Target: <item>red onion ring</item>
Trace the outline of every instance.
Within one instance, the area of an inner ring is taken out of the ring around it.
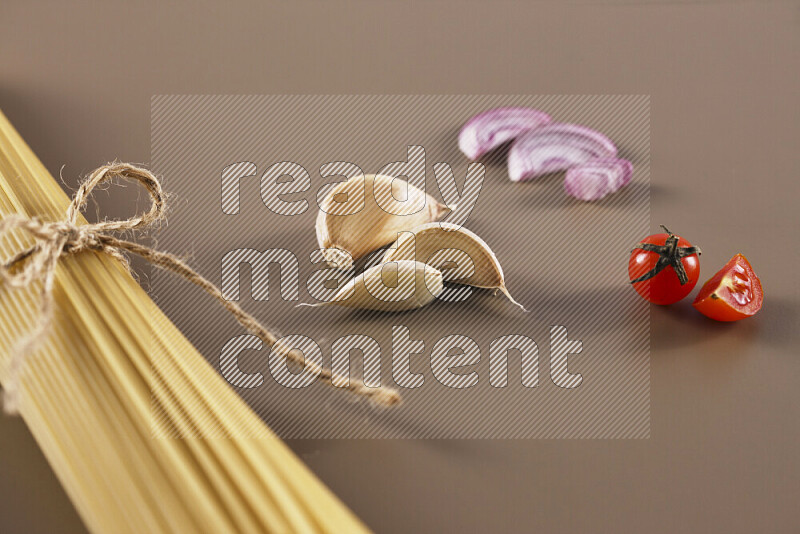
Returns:
[[[520,107],[502,107],[488,110],[474,116],[465,123],[459,134],[459,148],[470,160],[476,160],[491,150],[525,132],[545,125],[551,122],[551,117],[545,113],[536,109]]]
[[[600,199],[620,189],[631,181],[633,172],[633,165],[629,160],[612,158],[593,160],[581,165],[568,169],[565,177],[564,188],[567,194],[581,200],[590,201]]]
[[[508,168],[509,176],[512,181],[522,181],[582,164],[594,159],[616,158],[617,148],[608,137],[592,129],[575,124],[557,123],[540,127],[520,135],[511,146],[508,159]]]

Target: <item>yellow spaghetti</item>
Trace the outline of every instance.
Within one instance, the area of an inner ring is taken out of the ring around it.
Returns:
[[[88,252],[61,258],[56,272],[54,294],[56,307],[51,332],[25,361],[25,371],[19,378],[20,413],[91,532],[126,533],[261,532],[364,532],[368,529],[275,436],[161,312],[119,262],[107,255]],[[4,116],[0,112],[0,218],[13,213],[50,220],[60,220],[70,200]],[[18,289],[0,288],[0,383],[7,383],[12,345],[35,326],[39,309],[41,283]],[[7,258],[33,244],[29,236],[15,232],[0,240],[0,256]]]

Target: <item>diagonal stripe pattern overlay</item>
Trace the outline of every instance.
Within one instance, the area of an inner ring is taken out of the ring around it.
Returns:
[[[650,433],[649,307],[628,285],[627,263],[630,247],[650,232],[650,98],[638,95],[511,95],[491,96],[417,95],[312,95],[225,96],[159,95],[151,100],[151,165],[172,197],[169,223],[157,234],[159,248],[182,256],[270,329],[284,336],[283,344],[353,380],[397,388],[405,400],[400,406],[382,410],[318,383],[300,368],[289,366],[244,332],[200,292],[167,274],[152,272],[151,293],[156,302],[261,417],[283,438],[648,438]],[[389,165],[389,169],[424,168],[424,176],[413,174],[412,183],[456,210],[445,219],[474,231],[491,247],[503,269],[509,293],[529,311],[523,312],[499,292],[447,283],[441,298],[418,310],[390,313],[331,306],[305,307],[335,293],[333,289],[382,259],[383,249],[358,260],[353,270],[327,273],[314,230],[320,201],[334,184],[362,173],[378,173]],[[508,180],[506,144],[472,164],[458,149],[458,129],[474,114],[498,106],[528,106],[547,112],[555,121],[585,125],[606,134],[634,166],[633,183],[597,202],[582,202],[565,194],[561,172],[518,183]]]

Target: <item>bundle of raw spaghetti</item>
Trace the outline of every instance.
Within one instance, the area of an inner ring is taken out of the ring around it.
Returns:
[[[51,297],[54,310],[48,319],[47,330],[24,361],[24,372],[12,373],[11,362],[16,341],[35,331],[41,322],[42,280],[33,280],[18,289],[0,288],[0,382],[7,388],[13,380],[21,414],[89,529],[94,532],[215,532],[361,532],[367,529],[276,437],[158,309],[118,259],[107,253],[88,250],[55,258]],[[0,219],[13,214],[49,221],[61,221],[70,202],[50,174],[0,112]],[[13,231],[0,238],[0,255],[6,259],[38,245],[28,233]],[[65,236],[58,249],[70,247]]]

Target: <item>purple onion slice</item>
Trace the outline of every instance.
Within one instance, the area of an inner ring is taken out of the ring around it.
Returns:
[[[502,107],[488,110],[477,115],[468,120],[462,128],[459,135],[459,148],[470,160],[476,160],[491,150],[525,132],[545,125],[551,122],[551,117],[545,113],[536,109],[520,107]]]
[[[591,201],[600,199],[620,189],[631,181],[633,172],[633,165],[629,160],[612,158],[593,160],[567,170],[564,187],[567,194],[581,200]]]
[[[529,131],[519,136],[511,147],[508,159],[508,168],[509,176],[512,181],[520,181],[567,169],[594,159],[616,158],[617,148],[608,137],[592,129],[574,124],[556,123]]]

